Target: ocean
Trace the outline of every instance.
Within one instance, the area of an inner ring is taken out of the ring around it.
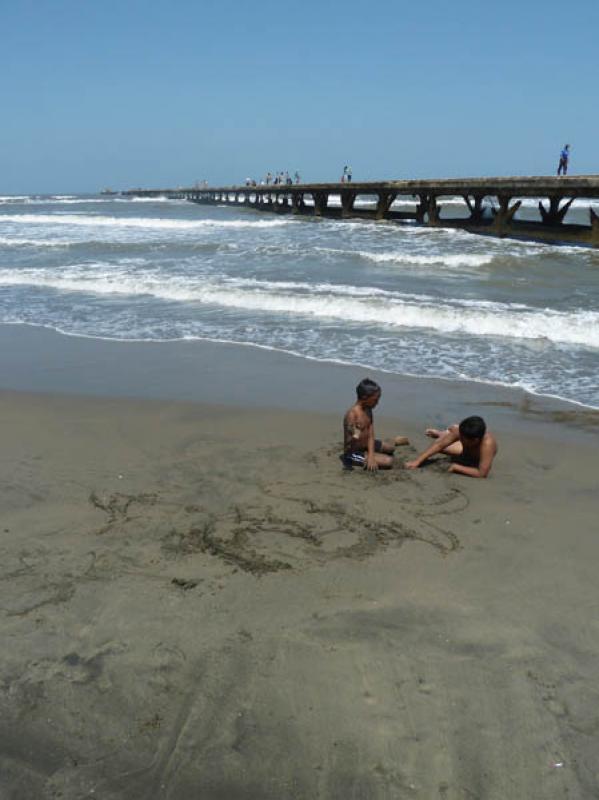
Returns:
[[[40,196],[0,196],[0,324],[20,323],[46,327],[64,334],[120,340],[204,340],[243,343],[292,353],[308,359],[361,365],[394,373],[501,384],[598,408],[599,403],[599,252],[583,248],[554,246],[471,235],[461,231],[365,221],[340,221],[273,215],[242,209],[198,205],[181,200],[66,195]],[[589,219],[583,203],[568,214]]]

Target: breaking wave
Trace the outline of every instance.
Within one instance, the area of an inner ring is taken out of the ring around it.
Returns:
[[[4,222],[17,223],[31,225],[67,225],[93,227],[132,228],[144,228],[168,230],[191,230],[208,228],[239,229],[247,228],[252,229],[278,227],[297,224],[294,220],[272,219],[253,219],[241,220],[201,219],[197,220],[156,218],[148,217],[124,217],[93,215],[60,214],[6,214],[0,216],[0,225]]]
[[[150,296],[159,300],[286,316],[335,321],[340,324],[356,324],[394,329],[429,329],[440,333],[523,339],[599,348],[599,312],[583,310],[568,312],[530,307],[524,304],[462,299],[439,299],[432,296],[387,291],[371,287],[267,281],[234,278],[217,281],[177,276],[166,276],[149,270],[132,276],[130,268],[142,262],[131,259],[123,271],[102,264],[77,266],[52,275],[40,270],[0,271],[0,286],[21,286],[44,287],[60,291],[94,294],[103,296],[125,295],[132,298]]]

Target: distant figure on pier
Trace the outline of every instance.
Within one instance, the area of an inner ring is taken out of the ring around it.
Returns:
[[[345,183],[347,178],[347,175],[348,167],[346,164],[343,169],[343,172],[340,181],[341,183]]]
[[[266,185],[270,185],[270,184],[272,180],[272,175],[270,171],[269,171],[266,176],[265,183],[266,181]]]
[[[558,176],[563,175],[567,175],[568,167],[570,145],[566,144],[562,150],[560,154],[559,163],[557,173]]]
[[[299,184],[301,180],[299,172],[296,170],[294,174],[294,179],[296,184]]]
[[[352,181],[352,170],[350,166],[346,166],[346,179],[348,183]]]
[[[292,184],[292,180],[287,170],[285,173],[285,183],[286,185],[290,185]]]

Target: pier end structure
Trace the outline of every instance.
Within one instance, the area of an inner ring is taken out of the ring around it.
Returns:
[[[462,229],[473,233],[557,243],[582,245],[599,248],[599,175],[582,176],[514,177],[336,183],[320,183],[285,185],[198,187],[170,189],[131,189],[121,193],[125,195],[149,197],[163,196],[183,199],[202,204],[232,206],[260,211],[342,219],[359,218],[380,221],[410,222],[433,227],[449,227]],[[566,216],[574,200],[597,201],[597,211],[589,204],[587,221],[568,222]],[[536,207],[521,208],[523,199],[536,200]],[[463,205],[457,209],[447,200],[463,199]]]

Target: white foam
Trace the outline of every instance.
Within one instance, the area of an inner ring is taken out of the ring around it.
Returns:
[[[64,247],[74,243],[75,242],[66,241],[43,239],[31,239],[15,237],[8,237],[0,236],[0,246],[24,246],[47,247]]]
[[[433,265],[443,265],[451,267],[458,267],[462,266],[473,267],[482,266],[491,263],[493,259],[493,255],[461,254],[447,254],[425,255],[391,252],[380,253],[361,251],[356,251],[356,255],[376,263],[385,263],[389,262],[410,265],[420,265],[424,266]]]
[[[123,197],[119,196],[101,197],[54,196],[48,197],[40,197],[24,196],[16,198],[12,198],[8,197],[0,197],[0,204],[5,204],[18,202],[27,205],[51,205],[55,206],[66,205],[82,205],[91,204],[96,205],[108,203],[149,203],[157,204],[161,203],[178,204],[187,204],[188,200],[176,199],[172,199],[165,196],[151,197]]]
[[[93,227],[162,229],[175,230],[191,230],[208,228],[249,229],[278,227],[297,223],[291,220],[274,219],[260,220],[249,219],[245,220],[224,220],[210,219],[188,220],[156,218],[148,217],[144,218],[103,216],[90,214],[83,215],[71,214],[8,214],[0,216],[0,224],[8,222],[30,225],[67,225]]]
[[[464,299],[437,299],[371,289],[320,284],[316,287],[306,284],[249,281],[245,279],[232,279],[215,282],[210,280],[175,276],[165,277],[157,271],[141,270],[137,275],[128,267],[122,270],[103,264],[83,264],[50,275],[42,270],[0,270],[0,285],[46,287],[63,291],[93,293],[99,295],[151,296],[158,299],[271,314],[297,316],[319,320],[335,320],[344,325],[355,323],[368,326],[381,326],[399,329],[428,329],[440,333],[536,340],[599,348],[599,312],[583,310],[567,312],[525,306]],[[143,259],[127,261],[142,266]]]

